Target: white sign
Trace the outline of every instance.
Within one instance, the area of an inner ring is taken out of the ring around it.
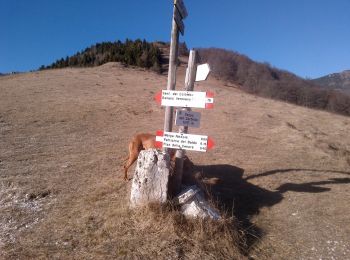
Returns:
[[[201,115],[199,112],[195,112],[183,110],[176,110],[176,112],[175,125],[180,126],[185,126],[196,127],[196,128],[200,127],[200,121]]]
[[[186,91],[164,90],[162,90],[162,93],[160,97],[160,95],[156,95],[156,100],[161,103],[162,106],[184,107],[203,108],[213,108],[214,97],[213,99],[214,94],[211,92],[206,92]]]
[[[188,15],[186,8],[184,4],[183,0],[174,0],[174,3],[178,11],[180,12],[182,19],[185,19]]]
[[[213,147],[214,145],[213,141],[207,136],[201,135],[195,135],[179,133],[158,131],[156,137],[156,143],[161,143],[163,148],[181,149],[188,150],[204,152]]]
[[[195,81],[202,81],[206,80],[208,76],[210,71],[210,67],[209,64],[205,63],[207,64],[202,64],[197,66],[196,78]]]

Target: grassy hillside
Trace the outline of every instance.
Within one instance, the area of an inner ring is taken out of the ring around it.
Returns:
[[[259,63],[254,61],[247,57],[236,52],[215,48],[199,49],[201,61],[210,63],[214,74],[217,78],[229,81],[238,84],[243,91],[261,96],[289,102],[295,104],[318,109],[326,110],[337,113],[346,115],[350,115],[350,97],[338,91],[321,88],[314,82],[303,79],[289,72],[274,68],[266,63]]]
[[[154,95],[166,85],[167,77],[137,67],[129,68],[112,62],[99,67],[49,70],[0,77],[0,259],[260,259],[345,259],[349,255],[350,203],[350,118],[250,95],[212,77],[196,86],[197,91],[213,91],[215,95],[215,109],[200,110],[202,115],[201,128],[190,128],[190,133],[210,135],[215,141],[215,147],[206,153],[187,152],[195,167],[192,175],[206,180],[214,177],[220,180],[217,184],[206,183],[206,188],[223,213],[233,218],[217,223],[187,220],[171,208],[153,208],[139,211],[128,209],[131,182],[124,182],[122,163],[128,151],[128,142],[137,131],[154,133],[164,126],[164,110],[153,101]],[[177,80],[180,85],[185,80],[185,65],[178,68]],[[191,184],[190,178],[184,183]]]

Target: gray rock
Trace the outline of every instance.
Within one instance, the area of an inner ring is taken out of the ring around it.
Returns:
[[[166,202],[168,194],[168,186],[170,167],[170,160],[169,155],[162,153],[155,149],[150,149],[141,151],[138,157],[137,164],[132,182],[130,202],[130,206],[133,207],[145,206],[149,203],[162,203]]]
[[[203,219],[207,217],[218,221],[221,217],[219,211],[210,205],[205,199],[200,189],[196,186],[192,186],[183,190],[177,197],[177,203],[181,205],[181,211],[185,216],[194,218],[198,217]]]

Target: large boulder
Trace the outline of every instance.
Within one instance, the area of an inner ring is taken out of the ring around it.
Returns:
[[[170,159],[168,154],[164,154],[156,149],[150,149],[141,151],[138,157],[137,164],[133,178],[132,184],[131,191],[130,203],[131,207],[137,207],[146,205],[149,203],[165,203],[167,199],[168,195],[168,187],[170,168]]]

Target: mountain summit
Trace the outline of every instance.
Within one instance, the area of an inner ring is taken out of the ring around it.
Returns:
[[[340,73],[335,73],[324,76],[313,80],[313,82],[314,82],[319,85],[329,89],[336,89],[347,93],[350,94],[350,70],[346,70]]]

